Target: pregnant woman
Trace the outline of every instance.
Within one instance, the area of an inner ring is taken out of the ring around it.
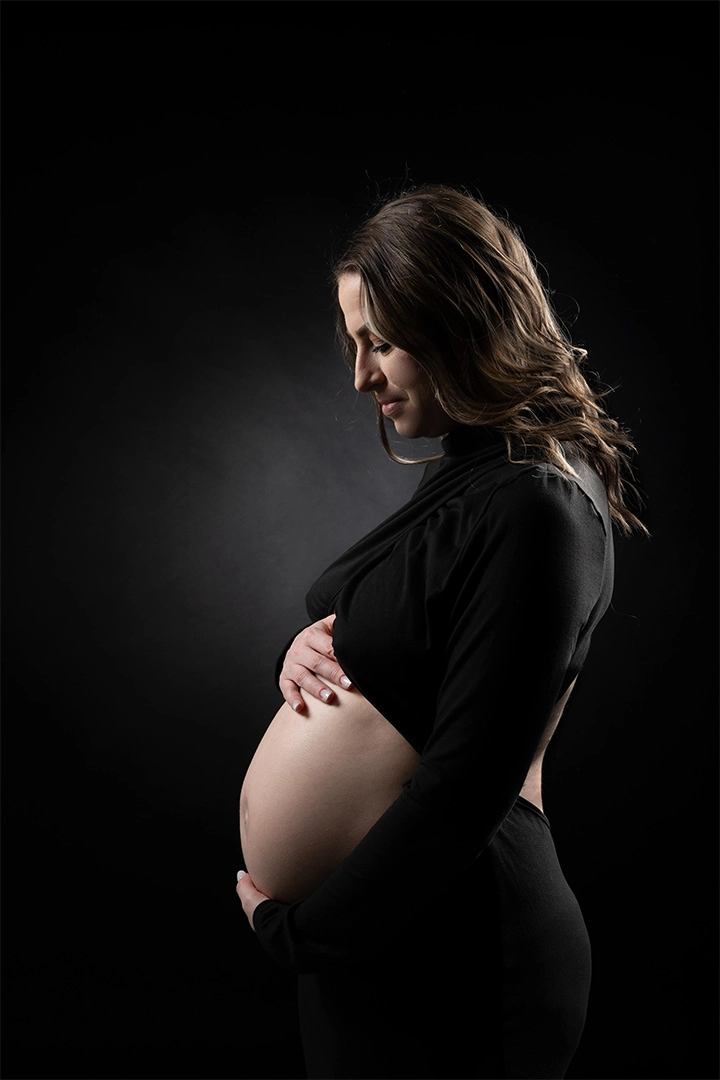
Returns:
[[[435,185],[391,199],[359,228],[334,270],[340,333],[358,390],[373,396],[384,449],[399,462],[387,439],[386,421],[407,439],[441,438],[441,453],[426,462],[413,498],[333,562],[306,595],[310,624],[293,639],[278,668],[284,703],[268,728],[246,773],[239,806],[245,870],[236,887],[246,916],[270,958],[298,972],[301,1026],[308,1078],[563,1078],[586,1022],[591,950],[581,912],[558,863],[542,799],[542,759],[588,653],[593,632],[610,603],[613,579],[613,524],[625,533],[645,530],[628,505],[630,437],[606,412],[582,373],[585,351],[571,344],[555,317],[530,255],[516,229],[477,198]]]

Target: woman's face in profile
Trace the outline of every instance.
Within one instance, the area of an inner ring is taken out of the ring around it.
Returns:
[[[361,278],[356,273],[341,276],[338,285],[338,299],[345,321],[346,331],[356,347],[354,387],[359,391],[371,393],[381,406],[383,414],[393,422],[397,433],[407,438],[431,438],[444,435],[457,425],[446,414],[434,397],[427,378],[421,367],[411,355],[382,340],[369,329],[362,303]]]

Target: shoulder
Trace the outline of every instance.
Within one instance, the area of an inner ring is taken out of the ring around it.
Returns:
[[[580,462],[573,462],[574,475],[550,464],[527,464],[515,466],[504,471],[476,522],[478,539],[482,537],[509,540],[514,536],[521,545],[536,544],[582,548],[589,542],[601,549],[608,543],[611,533],[606,495],[599,477]]]

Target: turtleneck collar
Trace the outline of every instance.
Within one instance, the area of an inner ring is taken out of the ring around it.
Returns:
[[[504,438],[498,430],[485,425],[479,426],[460,425],[449,432],[441,441],[441,447],[446,457],[458,457],[478,453],[484,449],[504,445]]]

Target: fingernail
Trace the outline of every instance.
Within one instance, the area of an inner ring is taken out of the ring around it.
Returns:
[[[292,706],[291,706],[294,711],[298,711],[301,707],[302,703],[298,700],[297,700],[292,703]]]
[[[320,696],[323,701],[327,702],[332,695],[332,691],[328,689],[324,689],[326,690],[321,691]]]
[[[350,680],[346,676],[342,676],[340,680],[340,684],[345,688],[350,688],[352,684]]]
[[[241,870],[237,872],[237,881],[239,882],[246,874],[246,872],[242,870]]]

